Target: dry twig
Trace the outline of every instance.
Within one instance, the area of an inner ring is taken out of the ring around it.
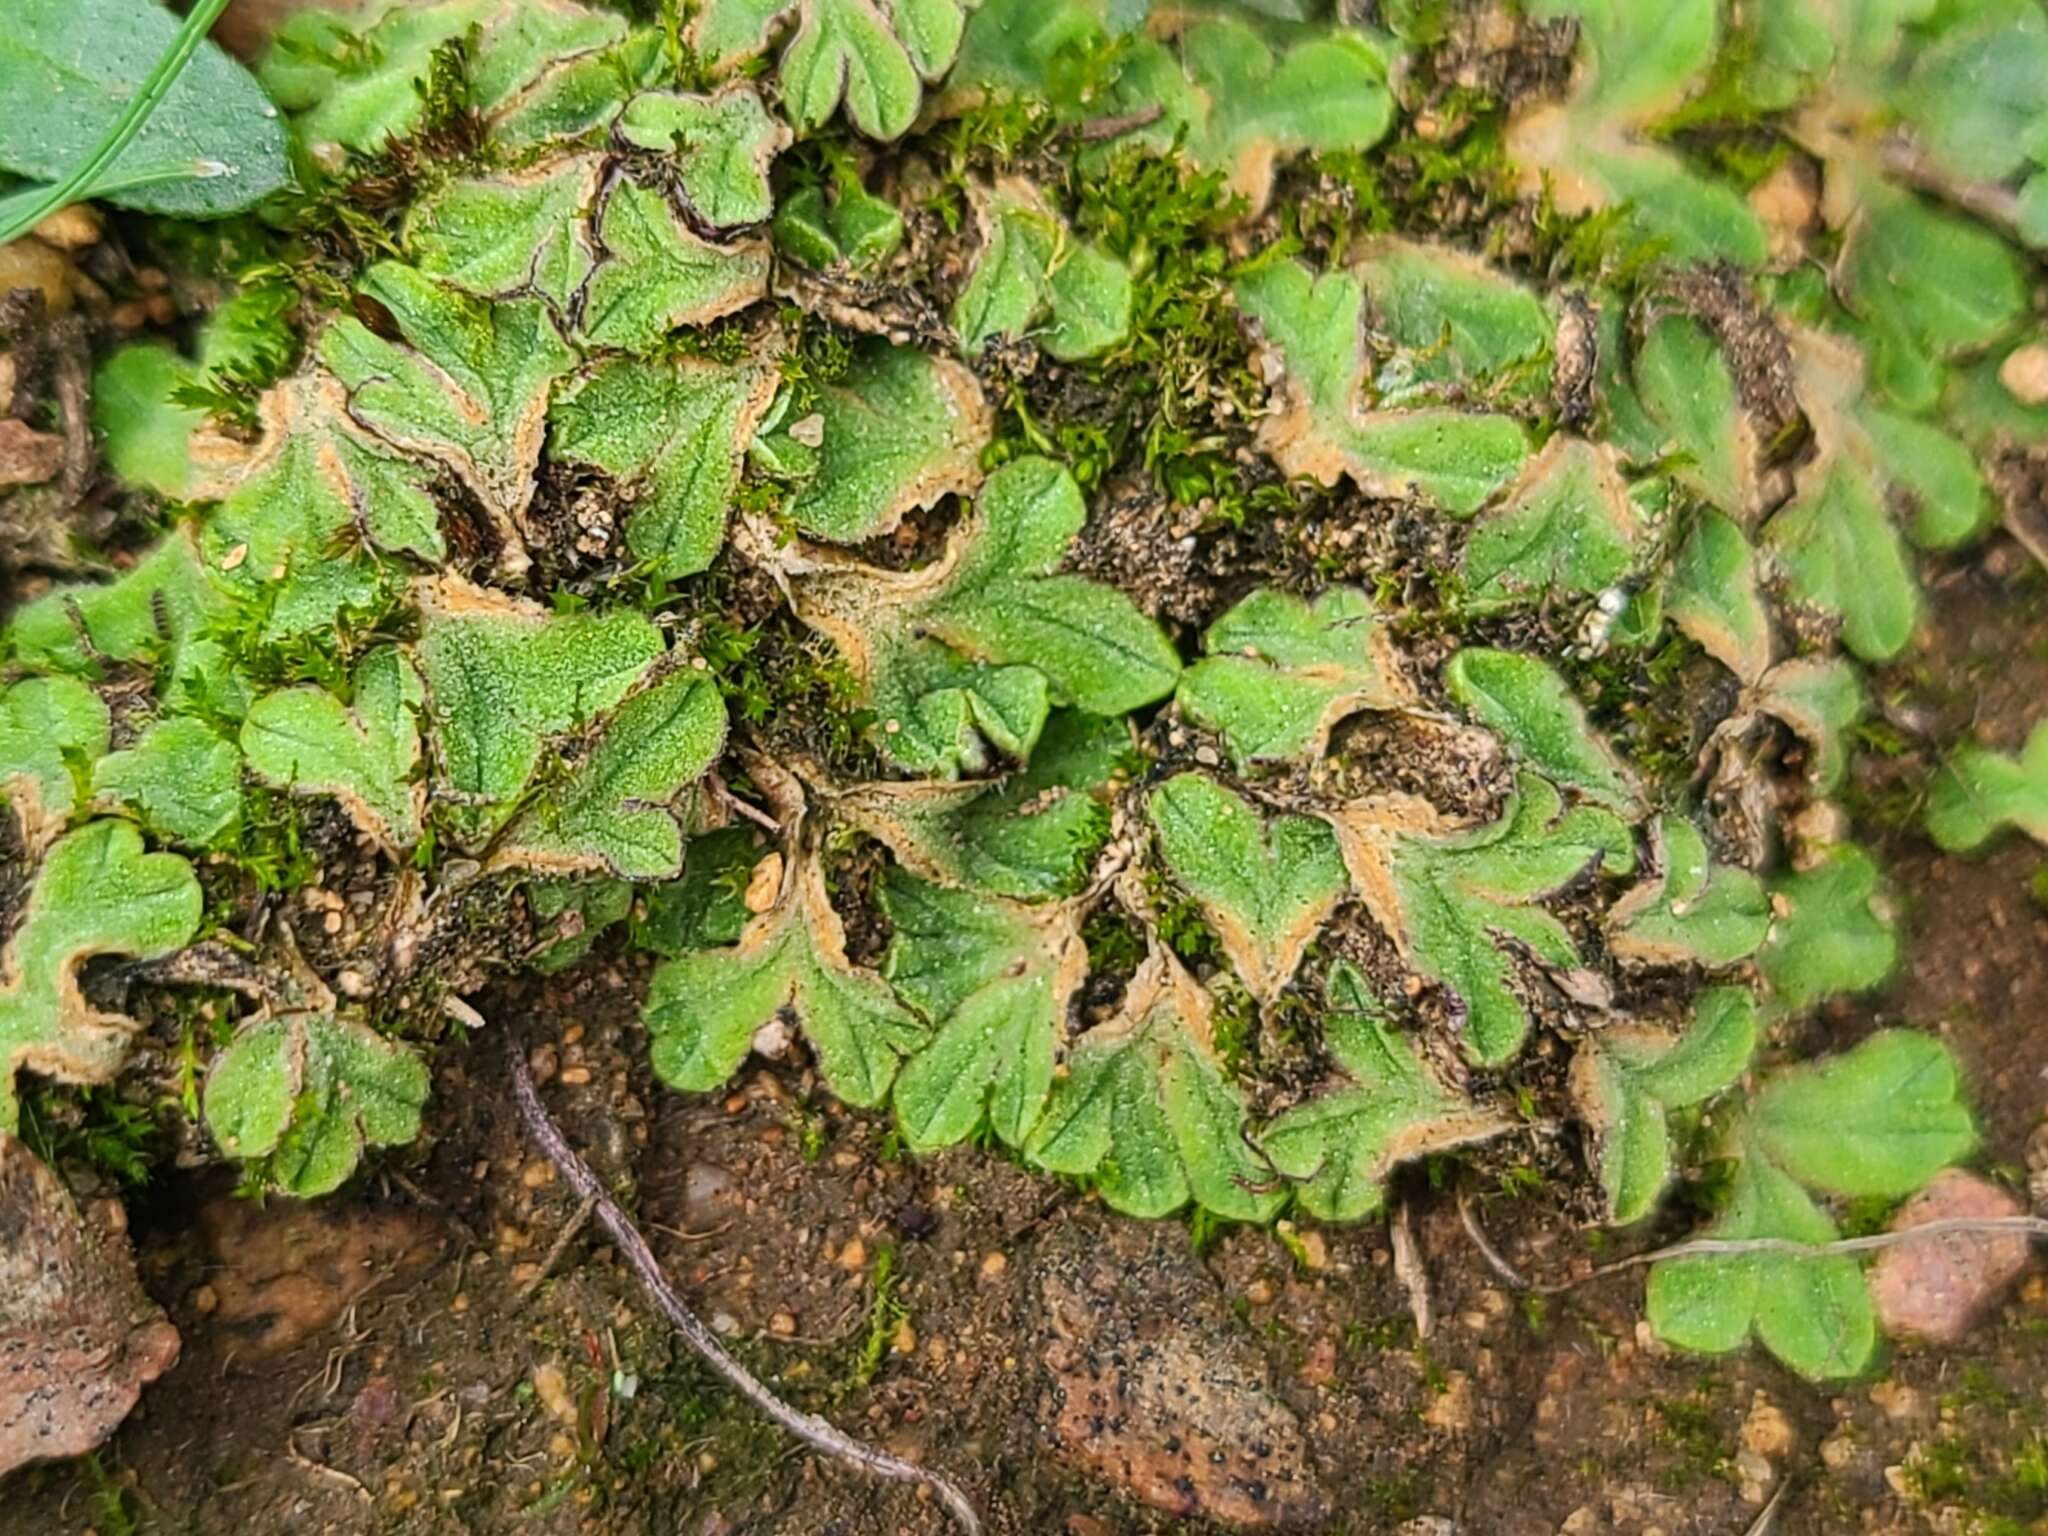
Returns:
[[[1428,1275],[1414,1231],[1411,1203],[1403,1199],[1395,1206],[1389,1226],[1395,1276],[1406,1289],[1418,1338],[1427,1339],[1433,1331],[1433,1315]]]
[[[700,1357],[773,1421],[818,1452],[883,1479],[927,1485],[969,1536],[979,1536],[981,1525],[972,1505],[953,1483],[941,1475],[854,1440],[823,1419],[786,1405],[749,1373],[686,1306],[666,1278],[638,1227],[603,1190],[595,1174],[572,1148],[541,1103],[524,1056],[516,1042],[508,1041],[506,1051],[513,1096],[530,1135],[580,1198],[592,1203],[593,1211],[664,1316]]]
[[[1792,1482],[1787,1478],[1781,1482],[1776,1492],[1763,1509],[1756,1520],[1746,1531],[1745,1536],[1768,1536],[1775,1527],[1776,1515],[1790,1488]]]
[[[581,1231],[595,1208],[595,1197],[585,1196],[574,1213],[558,1234],[537,1270],[518,1290],[518,1299],[523,1300],[537,1291],[553,1270],[570,1244]]]
[[[1548,1283],[1533,1282],[1510,1265],[1490,1242],[1465,1191],[1459,1191],[1458,1210],[1467,1233],[1493,1270],[1511,1287],[1541,1295],[1558,1294],[1628,1270],[1674,1259],[1772,1253],[1813,1258],[1860,1254],[1943,1236],[2020,1234],[2035,1240],[2048,1240],[2048,1219],[2029,1216],[1939,1219],[1899,1230],[1819,1243],[1769,1237],[1738,1239],[1691,1239],[1617,1259],[1574,1278]]]

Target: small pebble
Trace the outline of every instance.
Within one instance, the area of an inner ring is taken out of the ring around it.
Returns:
[[[2021,404],[2032,407],[2048,404],[2048,342],[2033,342],[2017,348],[2006,357],[1999,370],[1999,381],[2010,395]]]
[[[74,252],[95,245],[101,239],[102,227],[100,218],[89,205],[74,204],[61,209],[42,220],[33,230],[34,237],[59,250]]]
[[[1955,1233],[1886,1248],[1870,1271],[1871,1294],[1885,1331],[1943,1343],[1959,1342],[1982,1312],[2026,1269],[2031,1255],[2025,1234]],[[1972,1173],[1954,1169],[1944,1171],[1902,1207],[1891,1224],[1894,1232],[1940,1219],[2002,1218],[2021,1214],[2019,1204],[2002,1188]]]

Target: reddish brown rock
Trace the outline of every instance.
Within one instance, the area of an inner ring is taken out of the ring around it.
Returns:
[[[1979,1314],[2027,1267],[2030,1247],[2024,1234],[1949,1233],[1885,1249],[1871,1273],[1871,1288],[1880,1321],[1889,1333],[1953,1344],[1965,1335]],[[1970,1173],[1951,1168],[1941,1174],[1900,1209],[1892,1224],[1895,1231],[1943,1219],[2012,1217],[2023,1214],[2017,1202],[2003,1190]]]
[[[1052,1258],[1040,1279],[1053,1336],[1042,1356],[1053,1377],[1044,1418],[1060,1455],[1138,1501],[1182,1518],[1202,1518],[1243,1529],[1279,1529],[1314,1523],[1324,1515],[1297,1416],[1274,1393],[1267,1366],[1227,1309],[1211,1275],[1189,1257],[1177,1235],[1118,1226]]]
[[[0,1478],[28,1463],[83,1455],[102,1443],[135,1406],[142,1389],[174,1364],[181,1344],[177,1331],[139,1285],[128,1244],[116,1230],[84,1217],[54,1174],[16,1138],[0,1131]]]
[[[200,1218],[216,1263],[209,1280],[217,1300],[211,1324],[241,1336],[236,1357],[251,1360],[277,1356],[333,1325],[352,1303],[377,1285],[398,1280],[424,1267],[440,1250],[440,1236],[432,1224],[409,1212],[378,1208],[344,1199],[303,1203],[273,1199],[263,1204],[231,1198],[207,1206]]]

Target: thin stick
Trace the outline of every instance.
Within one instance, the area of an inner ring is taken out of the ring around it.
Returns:
[[[852,1439],[825,1420],[786,1405],[747,1371],[678,1297],[636,1225],[604,1191],[594,1173],[569,1144],[540,1101],[523,1053],[514,1042],[508,1042],[506,1053],[514,1098],[530,1135],[580,1198],[592,1202],[595,1214],[659,1308],[694,1351],[769,1418],[816,1451],[886,1480],[914,1482],[928,1486],[969,1536],[980,1536],[981,1522],[964,1494],[945,1477]]]
[[[1768,1536],[1775,1527],[1775,1517],[1791,1486],[1791,1481],[1788,1477],[1780,1482],[1776,1492],[1746,1532],[1744,1536]]]
[[[1813,1244],[1779,1238],[1687,1240],[1664,1248],[1618,1260],[1594,1272],[1598,1275],[1672,1258],[1770,1253],[1804,1257],[1823,1257],[1875,1251],[1938,1236],[1965,1234],[1985,1235],[2010,1234],[2048,1240],[2048,1219],[2024,1216],[1988,1218],[1944,1218],[1895,1231]]]
[[[1090,119],[1079,126],[1078,135],[1085,143],[1118,137],[1125,133],[1148,126],[1164,116],[1164,108],[1156,103],[1126,114]]]
[[[1457,1191],[1457,1209],[1466,1233],[1491,1268],[1512,1288],[1522,1290],[1530,1289],[1530,1282],[1501,1255],[1491,1242],[1473,1210],[1469,1192],[1461,1182]]]
[[[1940,1236],[2013,1234],[2048,1241],[2048,1219],[2026,1216],[1983,1218],[1943,1218],[1895,1231],[1817,1243],[1770,1237],[1743,1239],[1693,1239],[1611,1261],[1573,1279],[1542,1284],[1526,1279],[1500,1256],[1488,1239],[1467,1199],[1460,1193],[1459,1209],[1466,1231],[1491,1267],[1511,1286],[1538,1294],[1558,1294],[1621,1272],[1667,1260],[1702,1257],[1772,1254],[1811,1258],[1851,1255],[1882,1250]]]
[[[595,1207],[595,1198],[585,1195],[574,1213],[558,1234],[534,1275],[519,1288],[516,1299],[523,1300],[539,1289],[569,1246],[587,1222]]]
[[[1427,1339],[1433,1331],[1433,1315],[1428,1274],[1413,1228],[1412,1205],[1403,1199],[1395,1207],[1390,1224],[1390,1237],[1395,1275],[1407,1292],[1418,1339]]]

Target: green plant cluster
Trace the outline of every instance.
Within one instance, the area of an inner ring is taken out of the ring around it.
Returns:
[[[1838,1231],[1820,1195],[1903,1197],[1974,1144],[1953,1063],[1930,1036],[1892,1031],[1827,1062],[1781,1063],[1816,1003],[1880,986],[1897,958],[1893,900],[1867,851],[1733,818],[1713,787],[1765,774],[1780,805],[1819,805],[1843,786],[1866,667],[1904,652],[1922,612],[1914,552],[1968,545],[1997,515],[1988,465],[2048,446],[2048,412],[2000,382],[2007,355],[2043,335],[2028,292],[2048,68],[1969,92],[1970,63],[2048,51],[2039,8],[2009,0],[1768,6],[1734,21],[1713,1],[1543,0],[1579,26],[1567,94],[1485,104],[1470,147],[1429,151],[1405,126],[1450,36],[1349,29],[1302,5],[1151,5],[1134,0],[707,0],[644,25],[566,0],[441,0],[289,22],[261,69],[305,184],[189,358],[156,343],[114,353],[99,374],[108,462],[169,509],[160,540],[12,615],[0,701],[0,781],[35,874],[0,976],[0,1123],[15,1121],[14,1072],[102,1085],[122,1071],[136,1024],[87,1002],[83,961],[249,949],[232,924],[250,894],[366,870],[374,938],[330,964],[281,924],[243,960],[280,977],[211,1053],[200,1108],[219,1149],[295,1194],[336,1188],[370,1146],[412,1141],[429,1091],[425,1054],[467,897],[522,906],[541,933],[503,964],[567,965],[607,932],[660,957],[644,1013],[655,1074],[680,1092],[711,1092],[794,1035],[838,1099],[888,1112],[917,1153],[979,1137],[1138,1216],[1364,1218],[1401,1162],[1511,1134],[1532,1111],[1534,1038],[1570,1052],[1569,1103],[1614,1223],[1651,1218],[1681,1170],[1727,1165],[1714,1233],[1825,1242]],[[1751,1335],[1813,1377],[1863,1370],[1876,1336],[1854,1261],[1771,1253],[1658,1265],[1650,1319],[1674,1345],[1728,1350]],[[1935,836],[1956,848],[2043,826],[2040,737],[2019,757],[1964,751],[1935,788]],[[1589,678],[1657,691],[1674,644],[1720,672],[1680,773],[1631,746]],[[1515,216],[1486,255],[1439,246],[1397,219],[1434,156],[1453,155]],[[1358,559],[1259,556],[1233,581],[1223,545],[1271,551],[1317,520],[1365,540]],[[1426,604],[1374,536],[1401,525],[1444,541]],[[1819,164],[1826,193],[1794,219],[1750,184]],[[1954,210],[1995,184],[2022,213],[2004,229]],[[1337,190],[1360,222],[1336,241],[1303,211]],[[1910,176],[1877,149],[1897,125],[1925,149]]]

